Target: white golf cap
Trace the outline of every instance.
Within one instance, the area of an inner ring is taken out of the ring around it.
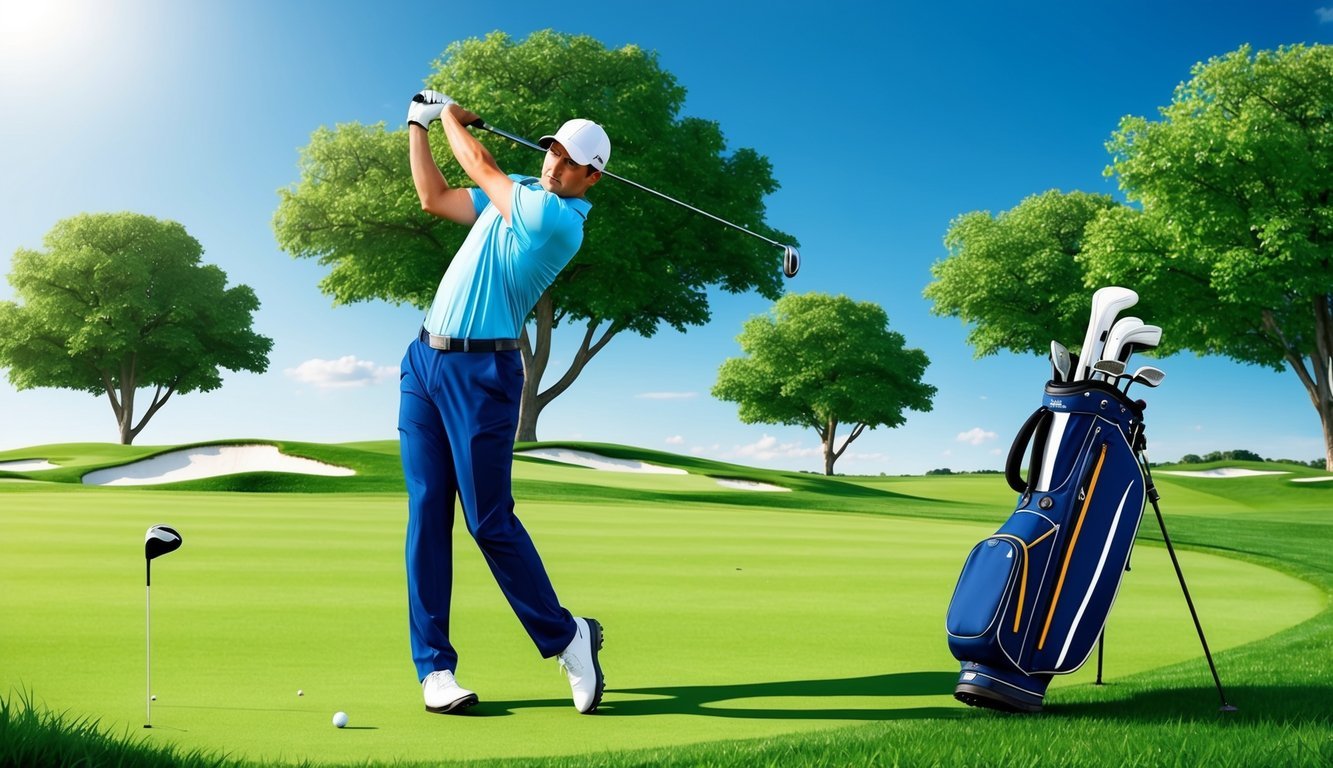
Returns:
[[[603,128],[594,122],[579,117],[565,122],[554,135],[544,135],[538,142],[543,149],[548,149],[552,141],[558,141],[574,161],[582,165],[590,165],[599,171],[603,170],[610,156],[611,148],[609,137]]]

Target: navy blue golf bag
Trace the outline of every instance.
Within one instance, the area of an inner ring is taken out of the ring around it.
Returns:
[[[995,534],[979,543],[967,557],[948,609],[946,623],[950,651],[963,664],[954,697],[968,704],[1014,711],[1039,712],[1052,675],[1074,672],[1087,660],[1103,629],[1125,571],[1145,504],[1145,475],[1139,459],[1143,436],[1142,407],[1106,381],[1048,382],[1042,406],[1024,423],[1010,450],[1005,473],[1009,485],[1020,494],[1016,510]],[[1021,476],[1021,462],[1031,444],[1027,479]]]

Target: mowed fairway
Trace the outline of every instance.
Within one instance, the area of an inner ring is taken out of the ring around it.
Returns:
[[[434,761],[593,753],[762,736],[905,718],[952,718],[970,713],[950,697],[958,667],[944,644],[943,616],[966,551],[1005,519],[1012,499],[997,475],[993,520],[977,523],[977,502],[963,502],[970,514],[949,520],[949,505],[883,491],[883,502],[856,499],[863,512],[828,512],[848,505],[835,486],[822,505],[816,477],[794,494],[737,491],[701,475],[626,474],[519,461],[519,514],[536,541],[566,607],[604,623],[607,693],[598,716],[577,716],[555,662],[537,657],[459,520],[455,533],[454,639],[462,657],[458,677],[483,700],[467,717],[425,714],[408,654],[402,551],[405,505],[402,494],[183,492],[7,484],[0,488],[0,678],[9,691],[30,691],[40,707],[99,719],[104,727],[139,738],[264,762]],[[1295,578],[1242,561],[1190,551],[1180,554],[1214,652],[1254,641],[1311,617],[1324,608],[1324,591]],[[1107,679],[1201,657],[1198,643],[1164,549],[1139,545],[1108,628]],[[144,529],[158,522],[175,526],[185,538],[181,550],[153,563],[153,730],[144,730]],[[1091,665],[1056,683],[1049,701],[1057,707],[1063,686],[1088,686]],[[339,709],[350,714],[350,728],[335,730],[329,719]]]

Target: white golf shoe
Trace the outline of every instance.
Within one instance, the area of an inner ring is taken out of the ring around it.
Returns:
[[[595,619],[574,617],[577,628],[576,635],[567,648],[559,654],[559,666],[565,672],[571,686],[574,705],[581,714],[595,712],[602,698],[604,687],[604,679],[597,657],[603,643],[603,635],[601,625]]]
[[[428,675],[422,682],[422,686],[426,710],[435,713],[452,713],[459,712],[478,703],[478,697],[474,692],[461,687],[456,681],[452,672],[448,670],[438,670]]]

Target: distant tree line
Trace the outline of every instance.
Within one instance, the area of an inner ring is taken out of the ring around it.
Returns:
[[[1181,457],[1178,463],[1183,464],[1196,464],[1223,461],[1247,461],[1292,464],[1300,466],[1306,466],[1321,469],[1325,467],[1325,459],[1317,459],[1308,461],[1293,459],[1270,459],[1264,458],[1251,451],[1242,449],[1223,451],[1214,451],[1202,456],[1194,454],[1187,454]]]
[[[1242,461],[1289,464],[1320,469],[1325,467],[1325,459],[1300,460],[1294,459],[1270,459],[1262,457],[1255,452],[1243,449],[1222,451],[1214,451],[1202,456],[1187,453],[1176,462],[1150,462],[1150,466],[1160,466],[1168,464],[1198,464],[1227,461]],[[927,470],[924,475],[985,474],[998,474],[1000,470],[978,470],[956,471],[946,467]]]

